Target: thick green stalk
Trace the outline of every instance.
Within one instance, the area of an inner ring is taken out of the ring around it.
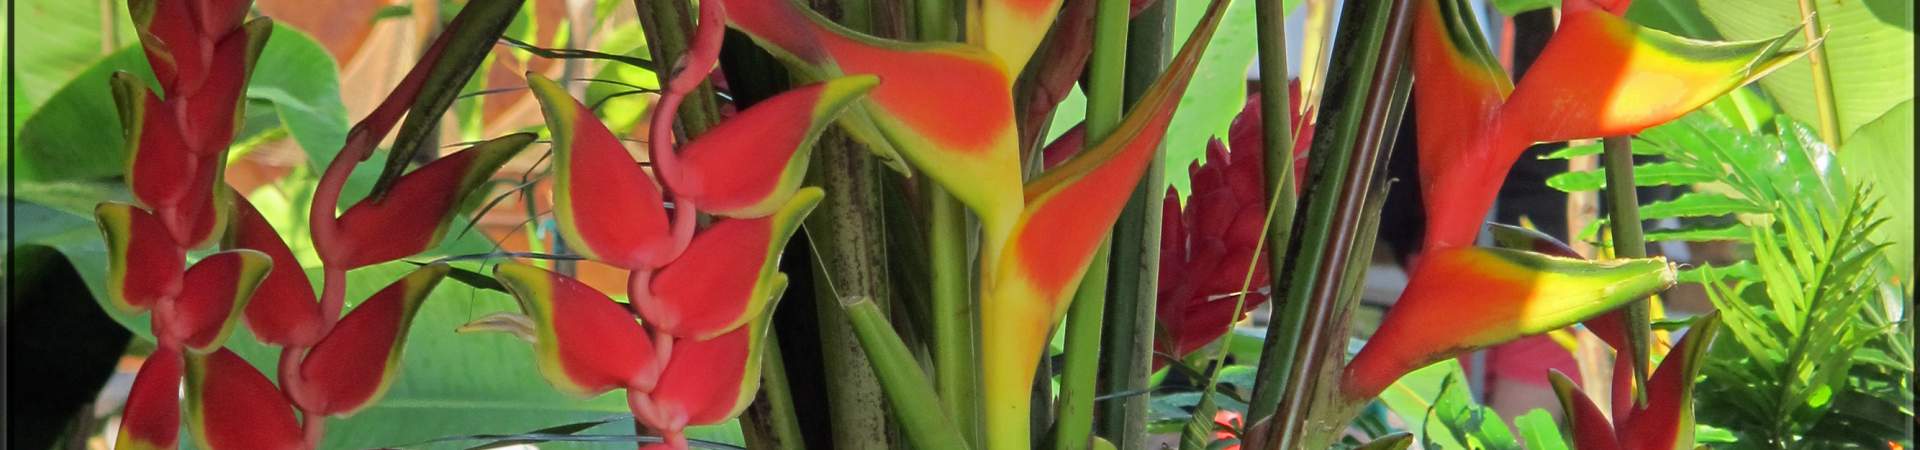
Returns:
[[[976,342],[977,310],[971,291],[970,267],[967,248],[968,232],[966,209],[936,183],[923,181],[921,185],[928,205],[927,257],[930,262],[930,279],[932,354],[935,385],[942,405],[969,444],[981,444],[978,346]],[[916,33],[922,41],[952,41],[959,38],[958,24],[953,16],[952,0],[915,0]]]
[[[1806,56],[1812,73],[1812,87],[1818,115],[1819,134],[1823,141],[1833,148],[1840,148],[1842,144],[1841,130],[1838,117],[1837,105],[1834,97],[1831,67],[1827,62],[1825,45],[1821,45],[1812,49]],[[1814,5],[1814,0],[1798,0],[1798,5],[1802,16],[1807,23],[1803,30],[1805,40],[1809,43],[1816,42],[1825,32]]]
[[[927,255],[930,261],[932,317],[932,349],[936,386],[947,415],[953,419],[970,443],[980,443],[979,357],[975,336],[977,313],[969,288],[970,284],[965,211],[957,200],[933,183],[923,183],[930,209]]]
[[[1091,443],[1093,399],[1097,396],[1095,382],[1098,369],[1102,328],[1109,271],[1106,264],[1095,264],[1090,266],[1068,310],[1064,358],[1052,447],[1057,450],[1085,450]],[[1110,245],[1101,245],[1094,257],[1095,262],[1105,261],[1110,255]]]
[[[1164,144],[1156,148],[1143,177],[1117,220],[1113,236],[1112,277],[1103,334],[1100,387],[1105,392],[1127,392],[1147,389],[1151,372],[1155,303],[1157,291],[1161,214],[1164,195]],[[1127,29],[1125,91],[1124,100],[1129,105],[1138,101],[1165,70],[1172,57],[1172,22],[1176,0],[1159,0],[1134,17]],[[1098,433],[1119,448],[1130,449],[1147,447],[1147,396],[1136,395],[1104,402],[1099,405]]]
[[[1345,327],[1335,321],[1345,315],[1339,303],[1345,275],[1360,241],[1366,200],[1389,125],[1398,122],[1391,115],[1406,59],[1412,2],[1401,0],[1349,0],[1344,8],[1342,29],[1354,34],[1339,38],[1330,74],[1345,75],[1329,81],[1326,110],[1331,120],[1322,123],[1330,137],[1316,140],[1313,152],[1314,185],[1305,201],[1306,221],[1302,226],[1301,241],[1321,243],[1318,247],[1296,249],[1282,274],[1291,278],[1282,316],[1298,322],[1279,324],[1268,339],[1283,339],[1292,344],[1291,353],[1264,354],[1260,370],[1285,370],[1278,407],[1269,419],[1268,449],[1308,448],[1332,427],[1314,420],[1319,374],[1340,365],[1343,354],[1326,355],[1322,348],[1345,342]]]
[[[924,382],[925,378],[914,358],[912,352],[893,330],[884,313],[867,297],[843,297],[840,302],[861,344],[874,355],[872,367],[885,387],[886,395],[894,405],[923,405],[936,403],[938,399],[932,388]],[[898,408],[900,423],[909,442],[918,449],[946,449],[965,450],[969,448],[958,429],[943,415],[935,411]]]
[[[1092,438],[1094,398],[1100,369],[1102,342],[1109,277],[1109,260],[1113,241],[1111,237],[1096,251],[1068,309],[1064,364],[1052,445],[1058,450],[1079,450],[1087,448]],[[1088,147],[1104,138],[1119,124],[1123,113],[1122,102],[1125,89],[1129,3],[1125,0],[1097,0],[1095,4],[1094,41],[1088,68],[1086,128]]]
[[[1283,267],[1290,248],[1292,227],[1297,204],[1293,178],[1295,173],[1292,149],[1295,145],[1290,122],[1288,71],[1283,0],[1256,0],[1256,26],[1258,46],[1258,68],[1261,81],[1261,101],[1264,165],[1269,214],[1265,228],[1265,243],[1269,267],[1275,269]],[[1258,372],[1246,423],[1254,423],[1271,415],[1279,401],[1278,388],[1258,389],[1259,386],[1278,386],[1283,383],[1284,370],[1263,370]],[[1269,336],[1262,344],[1262,354],[1273,354],[1290,351],[1281,340],[1272,338],[1273,325],[1288,321],[1280,316],[1284,308],[1274,307],[1269,314]],[[1268,288],[1271,293],[1285,292],[1284,278],[1272,271]]]
[[[866,154],[866,150],[836,128],[825,131],[816,150],[811,184],[823,186],[827,194],[819,208],[807,219],[807,229],[818,262],[815,282],[820,325],[821,353],[826,374],[829,417],[833,430],[833,448],[872,450],[889,449],[887,408],[868,356],[860,345],[839,299],[854,298],[886,299],[890,293],[886,270],[886,255],[880,220],[877,162]]]
[[[657,68],[670,68],[677,67],[678,60],[684,56],[694,27],[692,5],[684,0],[633,0],[647,41],[651,59]],[[719,122],[720,116],[715,93],[710,83],[703,80],[698,88],[688,95],[676,117],[676,133],[682,143],[701,134]],[[660,74],[660,81],[663,85],[668,82],[669,74]]]
[[[1637,191],[1635,187],[1631,137],[1625,135],[1603,138],[1603,165],[1605,174],[1610,226],[1616,258],[1646,258],[1646,245],[1638,207]],[[1625,309],[1628,342],[1631,352],[1636,385],[1643,388],[1633,390],[1635,402],[1643,404],[1646,400],[1644,391],[1648,378],[1648,372],[1651,329],[1649,298],[1629,303]]]
[[[749,447],[758,450],[803,450],[805,445],[787,377],[785,364],[780,349],[777,333],[770,332],[766,334],[765,351],[762,358],[760,390],[757,399],[750,407],[753,411],[743,417],[742,428]],[[747,417],[764,418],[763,420],[746,420]]]

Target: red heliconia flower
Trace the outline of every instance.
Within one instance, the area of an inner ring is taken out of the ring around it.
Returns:
[[[272,382],[251,365],[229,350],[223,348],[207,355],[191,355],[186,358],[185,380],[187,385],[186,414],[188,428],[199,447],[213,450],[300,450],[310,448],[287,400]]]
[[[1456,354],[1564,327],[1608,312],[1674,284],[1675,270],[1662,258],[1596,262],[1524,251],[1470,247],[1498,190],[1507,170],[1528,144],[1629,134],[1678,117],[1795,59],[1806,50],[1784,51],[1784,45],[1797,31],[1770,40],[1726,43],[1696,41],[1637,26],[1619,17],[1628,1],[1569,0],[1558,29],[1527,76],[1514,85],[1491,55],[1463,0],[1422,0],[1416,7],[1413,31],[1421,168],[1420,179],[1428,222],[1423,254],[1412,270],[1408,287],[1382,321],[1380,329],[1347,367],[1341,387],[1348,399],[1370,399],[1404,373]]]
[[[1156,339],[1156,351],[1182,358],[1224,335],[1239,318],[1269,300],[1270,271],[1265,247],[1255,256],[1254,249],[1260,247],[1266,223],[1267,202],[1259,95],[1251,96],[1228,131],[1230,145],[1223,145],[1218,139],[1210,140],[1204,166],[1197,161],[1189,166],[1191,190],[1183,213],[1179,195],[1170,186],[1164,203],[1156,319],[1161,327]],[[1295,161],[1294,188],[1301,186],[1305,165],[1303,159],[1310,143],[1311,127],[1301,127],[1292,150]],[[1234,314],[1237,298],[1244,288],[1246,295],[1238,318]],[[1294,124],[1300,123],[1296,99],[1290,109]],[[1166,362],[1156,357],[1156,369]],[[1292,85],[1297,95],[1297,81]]]
[[[1665,357],[1647,383],[1647,404],[1637,407],[1630,400],[1620,404],[1617,393],[1611,422],[1599,409],[1568,377],[1556,371],[1551,372],[1549,377],[1565,412],[1576,450],[1660,450],[1693,448],[1695,427],[1693,404],[1694,379],[1700,374],[1706,352],[1718,329],[1718,314],[1711,314],[1694,321],[1673,352]],[[1614,390],[1631,389],[1631,378],[1622,381],[1617,375]]]
[[[307,413],[346,416],[366,407],[382,396],[395,377],[412,320],[431,291],[447,274],[449,267],[443,263],[425,265],[389,285],[362,302],[343,318],[301,358],[297,374],[282,373],[282,377],[298,377],[298,382],[288,384],[287,394]]]

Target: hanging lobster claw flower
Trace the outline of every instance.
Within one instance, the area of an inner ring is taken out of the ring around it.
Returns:
[[[665,265],[676,256],[660,189],[613,134],[584,106],[570,96],[561,85],[529,72],[527,79],[542,108],[553,142],[552,164],[554,213],[562,236],[584,256],[631,270],[649,270]]]
[[[234,210],[226,248],[247,249],[262,252],[271,259],[273,269],[258,286],[244,312],[245,322],[259,341],[285,347],[308,347],[320,339],[322,321],[320,308],[310,283],[299,262],[272,226],[244,196],[234,191],[232,195]]]
[[[1662,258],[1594,262],[1505,249],[1458,247],[1425,254],[1399,300],[1383,319],[1378,331],[1347,367],[1341,388],[1349,399],[1371,398],[1406,373],[1456,354],[1562,328],[1672,286],[1675,282],[1675,270]]]
[[[629,294],[641,316],[654,329],[678,337],[702,340],[715,338],[755,319],[772,299],[779,258],[789,239],[825,194],[818,187],[802,188],[773,215],[757,219],[724,219],[696,235],[687,251],[653,277],[647,291]]]
[[[220,70],[223,62],[217,57],[219,44],[239,29],[251,4],[251,0],[129,0],[128,8],[148,59],[159,82],[170,94],[195,92],[211,78],[219,77],[209,72]]]
[[[441,262],[422,266],[363,301],[336,324],[303,358],[299,367],[299,380],[288,393],[306,412],[335,416],[348,416],[377,400],[391,384],[398,370],[411,322],[430,292],[448,273],[449,267]]]
[[[703,212],[731,218],[758,218],[772,214],[783,206],[799,187],[811,159],[809,155],[821,131],[838,117],[843,110],[877,85],[877,77],[861,75],[840,78],[797,88],[765,100],[717,125],[682,148],[680,168],[661,177],[679,198],[690,199]]]
[[[1676,351],[1663,360],[1648,383],[1648,402],[1644,408],[1626,407],[1632,414],[1625,415],[1616,413],[1611,423],[1571,380],[1556,371],[1550,374],[1550,379],[1564,409],[1574,438],[1576,450],[1657,450],[1694,448],[1693,384],[1700,371],[1707,350],[1718,330],[1718,314],[1713,313],[1694,321],[1685,337],[1675,347]]]
[[[787,0],[727,0],[728,19],[731,26],[749,35],[805,79],[822,79],[844,75],[872,74],[881,81],[842,121],[854,137],[877,149],[889,141],[907,160],[982,217],[988,243],[1002,243],[1021,209],[1019,148],[1011,95],[1013,80],[997,57],[977,47],[955,43],[905,43],[866,36],[833,23]],[[878,135],[869,136],[862,132],[863,117],[878,129]]]
[[[185,378],[187,382],[186,411],[188,428],[198,447],[213,450],[298,450],[307,448],[300,425],[296,421],[292,407],[274,384],[251,365],[229,350],[223,348],[205,355],[188,355],[186,359]]]
[[[173,240],[159,219],[142,208],[121,203],[107,202],[97,205],[95,212],[96,220],[105,238],[109,262],[107,288],[109,301],[124,313],[138,313],[146,310],[162,299],[174,297],[182,289],[185,264],[185,253]]]
[[[161,346],[148,356],[136,376],[128,395],[118,431],[115,448],[121,450],[157,450],[177,448],[180,419],[179,391],[182,374],[182,360],[179,352],[166,346]]]
[[[718,424],[735,417],[751,403],[759,388],[762,353],[774,304],[787,285],[786,276],[777,273],[769,283],[772,287],[770,301],[752,314],[754,319],[745,325],[708,340],[679,339],[674,342],[672,356],[667,362],[657,384],[645,392],[629,390],[629,401],[637,418],[650,428],[669,436],[679,435],[686,426]]]
[[[366,199],[350,207],[336,219],[315,216],[313,227],[330,227],[332,232],[315,234],[316,248],[323,260],[344,270],[395,260],[423,252],[438,244],[461,205],[504,164],[535,139],[531,133],[516,133],[484,142],[468,149],[445,156],[398,178],[382,198]]]
[[[273,267],[272,259],[259,251],[238,249],[224,251],[205,257],[186,270],[183,279],[183,288],[177,297],[163,301],[154,321],[155,331],[161,341],[174,342],[195,353],[205,353],[221,347],[234,328],[257,287]]]
[[[1016,438],[1024,445],[1028,435],[1028,391],[1050,326],[1062,317],[1104,234],[1084,231],[1110,229],[1131,191],[1145,171],[1155,148],[1159,145],[1171,116],[1222,16],[1224,3],[1215,1],[1170,66],[1108,137],[1026,185],[1024,209],[1004,250],[995,257],[988,251],[981,276],[989,279],[981,291],[981,344],[988,434],[1009,447]]]
[[[167,95],[164,101],[129,74],[116,74],[113,83],[127,145],[127,181],[136,198],[162,218],[178,242],[189,248],[198,248],[213,239],[223,227],[227,192],[222,187],[226,152],[238,128],[244,102],[243,93],[253,65],[273,26],[269,19],[257,19],[240,27],[237,21],[217,35],[182,36],[175,39],[197,42],[205,38],[207,49],[188,52],[206,60],[171,84],[161,84]],[[158,9],[185,8],[181,1],[162,2]],[[165,24],[162,28],[174,29],[181,24]],[[155,62],[157,71],[168,62]],[[244,3],[238,13],[245,15]],[[150,59],[155,54],[149,46]]]
[[[1421,180],[1428,218],[1425,251],[1470,244],[1499,187],[1485,180],[1502,178],[1528,144],[1631,134],[1680,116],[1799,57],[1811,47],[1788,51],[1784,45],[1799,32],[1791,29],[1775,39],[1737,42],[1694,41],[1632,24],[1614,14],[1625,7],[1626,1],[1571,0],[1560,26],[1526,76],[1514,86],[1494,59],[1464,0],[1426,0],[1419,5],[1415,25],[1415,69],[1422,81],[1415,88],[1421,147]]]
[[[496,267],[494,275],[515,297],[533,325],[535,354],[541,374],[560,391],[582,397],[590,397],[618,388],[649,390],[659,378],[661,369],[652,340],[629,311],[594,289],[574,279],[536,267],[517,263],[502,263]]]

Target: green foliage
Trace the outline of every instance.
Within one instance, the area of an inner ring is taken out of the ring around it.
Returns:
[[[1841,142],[1849,140],[1856,130],[1885,114],[1895,106],[1913,98],[1914,42],[1912,27],[1913,2],[1909,0],[1811,0],[1826,33],[1823,45],[1828,73],[1832,75],[1833,102],[1838,112]],[[1769,37],[1804,22],[1796,1],[1707,0],[1679,1],[1681,8],[1699,11],[1723,37],[1737,40]],[[1819,106],[1814,97],[1813,67],[1804,57],[1759,80],[1759,85],[1778,103],[1782,111],[1805,123],[1817,123]],[[1898,151],[1911,152],[1911,145]]]
[[[113,98],[106,87],[108,78],[116,71],[128,71],[149,82],[152,89],[152,74],[141,49],[133,44],[92,62],[85,70],[69,79],[28,116],[22,118],[12,163],[21,182],[99,179],[120,176],[125,167],[125,147]],[[284,127],[308,154],[314,169],[322,168],[343,143],[347,126],[334,65],[324,48],[305,34],[284,25],[276,25],[252,77],[247,94],[251,108],[270,107],[278,126],[250,127],[254,133]],[[246,142],[250,136],[242,135],[235,142]],[[249,111],[250,120],[262,111]],[[35,68],[22,74],[43,71]]]
[[[1518,437],[1502,417],[1490,408],[1476,403],[1459,360],[1449,360],[1413,372],[1403,377],[1379,396],[1378,400],[1402,420],[1413,434],[1419,436],[1425,448],[1511,450],[1530,448],[1536,450],[1567,449],[1567,441],[1549,411],[1537,409],[1520,416],[1513,421],[1519,432]]]

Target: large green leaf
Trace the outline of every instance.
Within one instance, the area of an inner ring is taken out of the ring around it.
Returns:
[[[9,34],[13,40],[5,51],[12,52],[14,69],[7,74],[14,90],[15,119],[24,119],[45,102],[62,86],[113,50],[134,43],[134,30],[123,1],[29,0],[14,0],[11,10],[15,17],[10,22],[28,26],[23,33]]]
[[[1914,42],[1912,27],[1912,0],[1813,0],[1820,21],[1827,31],[1824,46],[1843,143],[1858,129],[1889,111],[1896,105],[1913,98]],[[1725,38],[1737,40],[1758,39],[1775,36],[1804,22],[1796,1],[1789,0],[1693,0],[1699,10]],[[1819,123],[1811,67],[1807,58],[1802,58],[1761,79],[1760,84],[1788,114],[1805,123]]]
[[[1913,101],[1908,99],[1880,118],[1860,128],[1838,153],[1837,157],[1850,181],[1858,185],[1868,185],[1873,195],[1879,196],[1887,207],[1879,209],[1891,220],[1876,234],[1876,241],[1892,246],[1886,254],[1898,274],[1913,274],[1914,236],[1913,208],[1900,206],[1914,203],[1914,170]]]
[[[119,177],[124,170],[125,150],[115,106],[107,82],[115,71],[129,71],[152,84],[152,73],[140,48],[131,45],[98,60],[59,87],[31,116],[25,117],[18,131],[13,164],[20,181],[49,181]],[[272,102],[279,119],[316,163],[324,163],[343,143],[346,126],[334,65],[323,47],[301,32],[278,24],[261,55],[248,90],[248,97]]]

